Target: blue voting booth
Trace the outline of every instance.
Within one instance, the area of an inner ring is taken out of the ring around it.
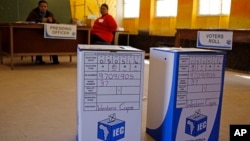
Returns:
[[[150,55],[149,78],[148,108],[147,115],[146,132],[157,141],[219,141],[219,131],[224,80],[225,64],[225,52],[211,50],[207,50],[195,48],[150,48]]]

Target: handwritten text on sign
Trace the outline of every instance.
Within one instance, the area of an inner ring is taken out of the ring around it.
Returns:
[[[233,32],[229,31],[198,31],[197,36],[197,47],[206,48],[224,49],[228,50],[232,50],[232,42]]]
[[[77,31],[76,25],[59,24],[45,24],[44,27],[44,38],[48,38],[63,39],[76,39]]]

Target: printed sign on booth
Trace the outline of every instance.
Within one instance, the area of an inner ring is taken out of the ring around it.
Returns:
[[[202,48],[208,48],[219,49],[228,50],[232,50],[233,36],[233,32],[229,31],[198,31],[197,36],[197,47]]]
[[[61,39],[71,39],[76,40],[77,33],[77,29],[76,25],[60,24],[44,24],[44,38],[48,38]]]

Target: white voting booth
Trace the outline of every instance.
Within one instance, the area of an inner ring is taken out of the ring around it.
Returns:
[[[140,50],[127,46],[96,45],[78,45],[77,54],[77,141],[141,141],[141,129],[142,107],[142,102],[144,62],[144,52]]]
[[[150,55],[149,78],[148,106],[146,128],[146,132],[157,141],[218,141],[221,112],[222,98],[224,82],[225,60],[225,54],[224,52],[194,48],[150,48]]]

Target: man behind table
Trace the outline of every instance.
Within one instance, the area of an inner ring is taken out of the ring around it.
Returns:
[[[56,23],[56,21],[54,17],[53,13],[48,10],[48,2],[44,0],[40,0],[38,3],[38,7],[34,8],[29,14],[26,20],[27,21],[32,21],[38,23]],[[42,58],[42,56],[36,56],[36,63],[43,64],[45,63]],[[53,63],[54,64],[59,64],[58,57],[57,55],[52,55]]]

